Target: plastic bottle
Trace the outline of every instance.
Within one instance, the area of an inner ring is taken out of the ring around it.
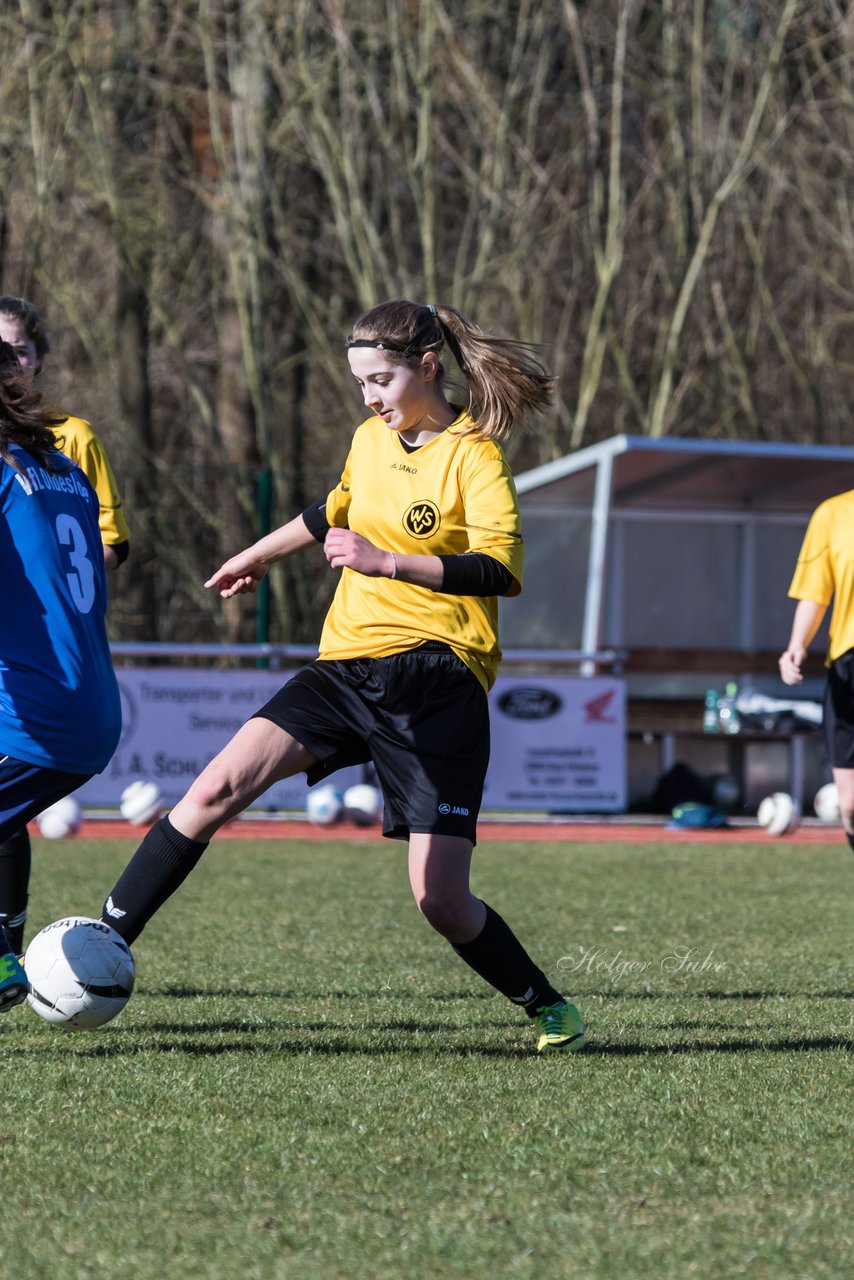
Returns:
[[[719,702],[719,723],[721,731],[728,734],[737,734],[740,730],[740,719],[737,708],[738,687],[735,681],[726,683],[724,695]]]
[[[707,733],[717,733],[719,730],[719,699],[716,689],[710,689],[706,691],[703,718],[703,731]]]

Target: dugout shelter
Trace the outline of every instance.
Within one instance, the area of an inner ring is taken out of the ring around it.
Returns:
[[[725,753],[701,734],[704,690],[733,680],[775,697],[792,696],[777,676],[777,659],[788,638],[794,605],[786,593],[811,511],[824,499],[854,487],[854,447],[651,438],[619,435],[516,476],[526,543],[526,584],[521,599],[502,601],[502,642],[506,649],[619,653],[626,684],[630,803],[638,799],[659,770],[679,759],[704,770],[737,771],[748,804],[778,784],[809,792],[826,770],[815,742],[793,772],[791,743],[742,740]],[[817,698],[823,685],[824,627],[813,643],[807,679],[798,696]]]

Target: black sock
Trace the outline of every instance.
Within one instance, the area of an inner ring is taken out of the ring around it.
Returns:
[[[150,919],[183,882],[195,866],[208,844],[193,840],[177,831],[165,815],[150,829],[120,877],[105,903],[101,919],[110,925],[130,944],[134,942]]]
[[[0,843],[0,922],[5,928],[10,947],[17,955],[23,951],[24,928],[27,914],[28,890],[31,865],[31,847],[28,830],[24,827]]]
[[[466,943],[452,945],[457,954],[486,981],[515,1004],[522,1005],[530,1016],[534,1016],[538,1007],[560,1002],[563,998],[549,982],[545,975],[534,963],[506,923],[487,903],[486,908],[486,920],[482,931],[476,938]]]
[[[849,845],[854,852],[854,834],[846,832],[846,838]]]

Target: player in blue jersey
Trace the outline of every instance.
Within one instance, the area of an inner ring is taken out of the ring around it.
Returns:
[[[7,603],[0,635],[0,841],[106,766],[118,743],[121,724],[119,692],[111,660],[104,617],[108,594],[95,491],[83,473],[58,450],[51,428],[59,417],[45,409],[8,344],[0,342],[0,597]],[[0,1010],[14,1006],[27,996],[26,976],[4,929],[0,925]]]
[[[116,569],[127,559],[130,537],[116,480],[104,445],[87,421],[63,414],[49,424],[61,451],[82,469],[95,490],[100,505],[99,522],[105,565],[109,571]],[[11,947],[17,954],[23,950],[31,866],[31,844],[28,830],[25,824],[0,841],[0,923],[6,930]],[[8,343],[15,353],[25,378],[32,384],[39,378],[51,348],[47,325],[35,306],[27,299],[4,294],[0,299],[0,341]]]

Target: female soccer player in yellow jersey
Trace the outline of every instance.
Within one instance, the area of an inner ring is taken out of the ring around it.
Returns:
[[[96,492],[99,505],[98,518],[105,568],[114,569],[126,559],[129,546],[129,534],[115,477],[103,444],[88,422],[76,417],[68,416],[50,424],[58,448],[82,470]],[[0,842],[0,925],[5,925],[11,947],[17,951],[22,950],[31,866],[31,849],[27,827],[23,827]],[[50,347],[46,325],[36,307],[26,299],[4,294],[0,299],[0,341],[8,343],[16,355],[21,372],[31,385],[41,372]]]
[[[780,675],[785,684],[794,685],[803,682],[802,669],[809,645],[820,628],[828,607],[833,599],[827,658],[827,677],[824,699],[824,728],[833,777],[838,789],[841,820],[850,846],[854,850],[854,560],[850,551],[854,543],[854,491],[848,491],[821,502],[811,517],[800,552],[788,595],[797,600],[789,641],[779,660]]]
[[[410,884],[421,913],[471,967],[534,1020],[540,1049],[581,1049],[585,1037],[579,1012],[552,986],[499,915],[469,891],[469,872],[489,751],[487,695],[498,668],[497,597],[521,591],[523,552],[516,492],[499,441],[520,427],[527,412],[547,405],[553,381],[523,344],[482,333],[453,308],[392,300],[361,316],[346,343],[349,365],[371,415],[356,430],[339,483],[327,498],[226,562],[205,584],[225,597],[255,590],[273,564],[321,539],[329,565],[342,574],[320,638],[319,659],[301,670],[239,730],[173,809],[147,835],[105,903],[103,917],[131,943],[196,863],[212,836],[275,782],[303,770],[312,784],[344,766],[371,760],[383,790],[385,836],[408,840]],[[459,407],[445,398],[443,351],[449,350],[468,384],[468,405]]]

